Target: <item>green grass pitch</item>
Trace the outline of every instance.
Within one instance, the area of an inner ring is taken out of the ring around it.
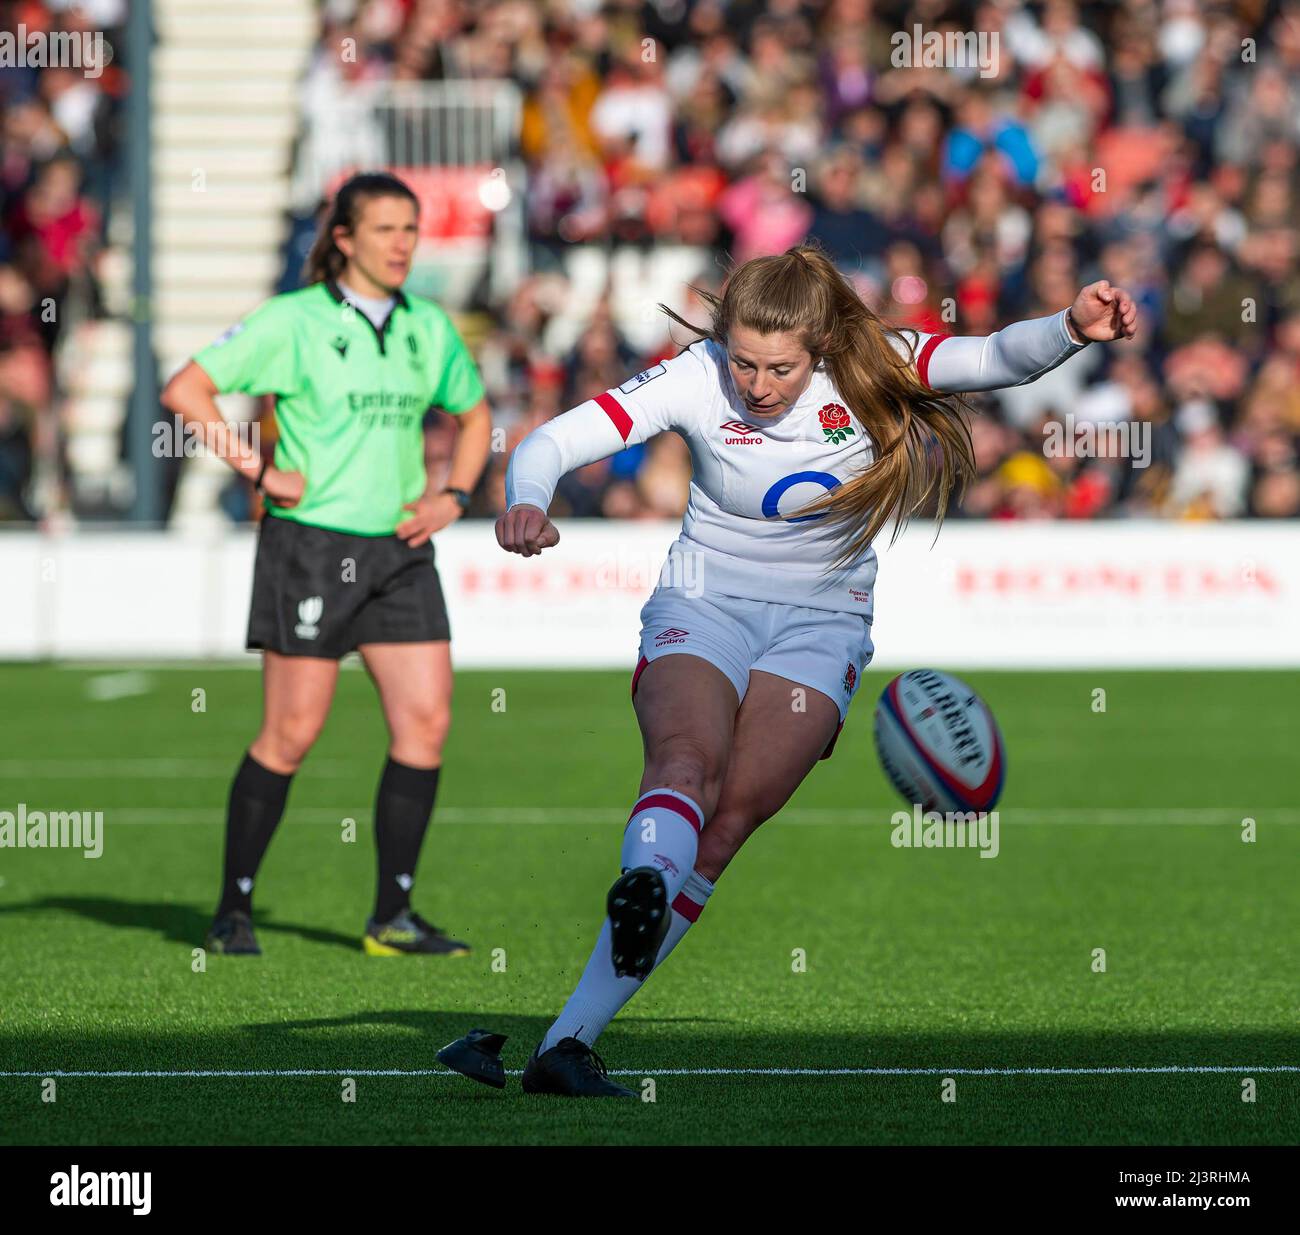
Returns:
[[[104,810],[104,852],[0,849],[0,1135],[3,1143],[996,1143],[1249,1144],[1300,1140],[1300,811],[1294,794],[1300,673],[966,673],[998,714],[1010,755],[998,854],[893,848],[888,817],[898,806],[873,756],[870,709],[887,675],[868,674],[837,750],[739,856],[687,938],[598,1044],[611,1069],[654,1102],[580,1103],[491,1090],[440,1070],[434,1051],[475,1025],[506,1033],[505,1067],[517,1071],[573,986],[596,934],[641,765],[626,673],[461,672],[438,807],[422,860],[415,906],[477,949],[459,960],[367,959],[358,944],[373,892],[371,803],[385,742],[377,700],[365,674],[345,671],[328,728],[297,780],[256,892],[262,958],[208,958],[206,973],[192,970],[217,892],[225,793],[259,716],[260,675],[232,667],[110,668],[0,666],[6,740],[0,755],[0,808]],[[1243,818],[1256,819],[1257,840],[1242,841]]]

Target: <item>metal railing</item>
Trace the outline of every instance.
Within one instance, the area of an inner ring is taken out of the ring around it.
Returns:
[[[470,266],[486,267],[489,294],[496,300],[504,299],[522,276],[527,262],[523,204],[525,172],[518,150],[522,101],[519,87],[513,81],[462,79],[438,82],[389,82],[362,84],[339,96],[332,104],[308,106],[293,173],[293,200],[299,213],[310,211],[344,174],[363,169],[478,169],[501,178],[510,191],[505,201],[493,204],[494,219],[489,236],[481,242],[449,246],[441,264],[466,271]],[[458,281],[462,290],[474,280],[462,276]]]
[[[500,167],[508,170],[516,163],[522,97],[516,84],[505,80],[458,80],[446,82],[389,82],[358,85],[331,106],[318,107],[306,116],[294,171],[295,202],[308,207],[341,173],[362,167]]]

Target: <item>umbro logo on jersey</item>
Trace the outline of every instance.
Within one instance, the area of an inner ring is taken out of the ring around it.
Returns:
[[[683,643],[690,632],[674,627],[668,627],[655,636],[655,646],[659,647]]]
[[[346,359],[346,354],[349,346],[349,342],[344,336],[338,336],[332,341],[331,345],[337,352],[341,359]]]
[[[757,427],[738,420],[721,423],[720,428],[738,436],[729,436],[724,438],[724,445],[735,445],[762,444],[764,439]]]

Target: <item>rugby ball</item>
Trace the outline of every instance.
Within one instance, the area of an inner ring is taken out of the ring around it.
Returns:
[[[893,678],[880,697],[875,710],[874,733],[878,756],[889,780],[908,803],[939,812],[976,812],[992,810],[1001,795],[1005,771],[1005,754],[1001,736],[990,709],[968,685],[948,674],[932,669],[915,669]]]

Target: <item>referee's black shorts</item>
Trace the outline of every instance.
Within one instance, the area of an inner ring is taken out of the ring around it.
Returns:
[[[285,654],[337,659],[364,644],[450,640],[449,623],[431,541],[415,549],[396,536],[363,536],[327,530],[269,514],[262,519],[256,558],[247,647]]]

